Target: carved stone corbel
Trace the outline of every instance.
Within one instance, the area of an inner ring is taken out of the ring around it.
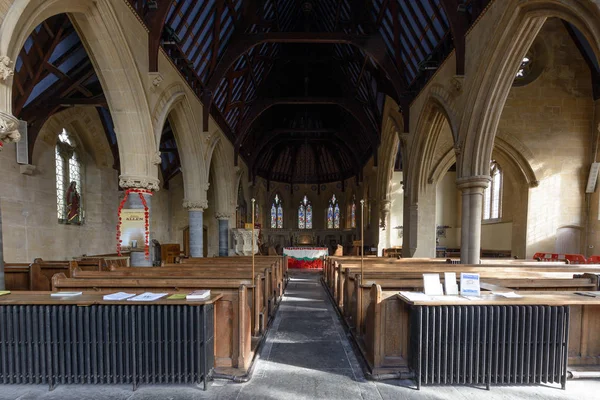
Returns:
[[[8,56],[0,56],[0,79],[3,83],[4,82],[10,77],[14,75],[14,70],[10,67],[13,63]]]
[[[0,152],[2,148],[2,142],[7,143],[18,142],[20,139],[20,134],[18,130],[19,124],[19,120],[15,117],[10,114],[0,111]]]

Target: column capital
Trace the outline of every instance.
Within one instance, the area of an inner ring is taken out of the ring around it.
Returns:
[[[219,220],[229,220],[233,215],[232,213],[222,212],[216,212],[215,215],[216,219]]]
[[[208,209],[208,202],[206,199],[202,200],[190,200],[184,199],[183,202],[183,207],[189,211],[204,211],[207,207]]]
[[[477,175],[479,176],[474,176],[458,178],[456,182],[458,190],[473,189],[486,189],[489,185],[491,178],[489,175]]]
[[[130,175],[121,175],[119,178],[119,186],[124,189],[144,189],[153,191],[157,191],[160,189],[159,185],[160,181],[155,178],[138,176]]]
[[[17,118],[10,114],[0,111],[0,151],[2,150],[3,146],[2,147],[3,142],[6,143],[18,142],[20,139],[20,134],[18,130],[19,125],[19,121]],[[1,69],[0,72],[1,75]]]

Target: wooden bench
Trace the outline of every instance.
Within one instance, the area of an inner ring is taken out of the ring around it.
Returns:
[[[215,293],[220,293],[224,295],[217,301],[215,311],[215,367],[235,368],[245,372],[249,366],[253,356],[251,332],[251,314],[253,299],[248,292],[253,286],[252,280],[216,279],[180,279],[162,278],[152,279],[146,278],[98,279],[69,278],[60,272],[52,278],[53,287],[54,291],[77,291],[107,293],[122,291],[132,293],[141,293],[146,291],[175,293],[180,292],[190,292],[199,288],[208,289]]]
[[[82,271],[75,267],[72,273],[72,277],[78,279],[184,279],[188,278],[209,280],[218,279],[250,279],[251,272],[248,268],[238,266],[229,268],[225,271],[221,268],[217,268],[206,266],[197,268],[191,264],[183,266],[178,263],[171,267],[128,268],[116,269],[110,272]],[[252,332],[255,337],[265,332],[268,320],[274,316],[276,305],[279,301],[277,291],[273,287],[271,267],[267,267],[260,271],[256,269],[252,288],[253,295]]]

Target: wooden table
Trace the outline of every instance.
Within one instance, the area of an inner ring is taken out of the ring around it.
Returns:
[[[457,296],[433,296],[425,300],[413,300],[401,294],[396,295],[400,300],[410,305],[410,339],[409,363],[416,376],[418,389],[422,384],[484,384],[488,389],[492,385],[511,385],[553,383],[560,383],[563,389],[566,385],[567,365],[571,359],[597,359],[598,340],[583,340],[587,327],[594,325],[598,319],[598,309],[600,298],[577,295],[572,292],[523,292],[521,298],[507,298],[497,295],[483,295],[475,300]],[[593,307],[586,312],[582,311],[579,319],[571,315],[572,307]],[[574,348],[569,345],[570,332],[577,335]],[[572,320],[576,322],[575,326],[570,326]]]
[[[134,390],[140,384],[202,383],[205,391],[214,363],[214,303],[223,295],[215,294],[205,301],[170,300],[164,298],[150,302],[122,301],[103,301],[103,294],[87,293],[73,297],[51,297],[49,292],[21,292],[0,296],[0,384],[49,384],[52,389],[57,384],[133,384]]]

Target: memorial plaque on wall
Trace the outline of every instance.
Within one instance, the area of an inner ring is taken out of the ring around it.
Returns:
[[[139,248],[144,249],[145,232],[144,209],[123,209],[121,213],[121,238],[123,247]]]

